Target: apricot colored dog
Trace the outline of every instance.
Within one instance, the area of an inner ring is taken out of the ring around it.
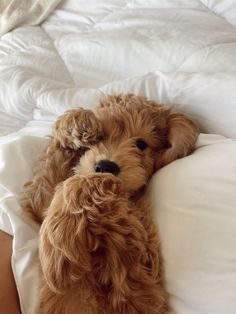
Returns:
[[[192,152],[198,135],[198,128],[192,120],[181,114],[173,112],[169,109],[145,98],[130,95],[108,96],[95,111],[79,108],[68,111],[58,119],[53,128],[53,135],[35,170],[32,181],[27,183],[21,201],[23,209],[37,222],[42,225],[40,230],[39,253],[42,271],[42,285],[39,314],[163,314],[167,312],[167,294],[165,290],[160,242],[156,227],[152,220],[149,203],[145,196],[145,188],[151,177],[158,169],[178,158],[186,156]]]

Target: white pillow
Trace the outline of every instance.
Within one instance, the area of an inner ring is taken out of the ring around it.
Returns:
[[[171,314],[236,314],[236,308],[236,141],[216,135],[200,135],[197,146],[197,150],[192,155],[174,162],[162,169],[154,176],[150,189],[155,210],[154,215],[160,230],[163,247],[163,252],[165,261],[167,286],[170,297]]]

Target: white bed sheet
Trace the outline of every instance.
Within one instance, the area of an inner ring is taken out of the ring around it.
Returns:
[[[236,10],[236,3],[232,0],[217,1],[181,0],[131,0],[92,0],[88,1],[76,0],[68,0],[63,2],[40,27],[22,27],[1,37],[0,42],[0,136],[0,198],[1,220],[0,228],[15,235],[13,251],[13,267],[19,293],[23,313],[35,314],[37,306],[37,295],[34,291],[37,287],[37,227],[24,222],[19,217],[20,211],[17,200],[23,184],[31,175],[32,166],[45,141],[42,137],[50,132],[50,126],[57,116],[67,109],[80,106],[91,108],[108,93],[133,92],[172,106],[180,111],[189,114],[199,122],[202,132],[219,134],[236,139],[236,30],[233,23]],[[182,312],[173,309],[173,313],[184,314],[195,314],[194,309]]]

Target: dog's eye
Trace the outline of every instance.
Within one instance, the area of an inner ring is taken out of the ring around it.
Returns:
[[[147,144],[144,140],[140,139],[139,138],[136,142],[136,146],[141,150],[142,150],[142,151],[146,149],[147,145]]]

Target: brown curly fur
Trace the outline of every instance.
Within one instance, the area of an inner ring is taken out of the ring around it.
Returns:
[[[167,310],[167,295],[164,288],[162,260],[158,233],[152,220],[149,203],[145,197],[145,187],[153,173],[161,167],[192,152],[198,133],[198,129],[194,122],[185,116],[144,98],[130,95],[110,96],[100,103],[99,107],[93,111],[80,108],[68,111],[55,123],[51,140],[35,171],[33,180],[27,184],[22,197],[22,207],[37,222],[42,224],[40,232],[39,253],[43,277],[39,314],[46,314],[164,314]],[[108,159],[117,163],[122,171],[116,176],[111,174],[95,172],[94,166],[100,159]],[[136,145],[136,139],[143,139],[147,144],[147,148],[142,151]]]

